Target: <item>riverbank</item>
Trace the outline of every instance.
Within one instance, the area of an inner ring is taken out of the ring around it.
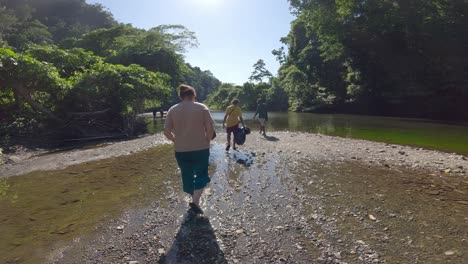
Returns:
[[[248,137],[246,146],[240,147],[261,152],[284,152],[289,155],[301,157],[311,157],[318,159],[341,162],[352,160],[361,161],[373,166],[397,167],[404,167],[416,169],[425,169],[437,173],[468,175],[468,158],[462,155],[406,146],[346,138],[335,137],[318,134],[291,132],[271,132],[268,137]],[[113,143],[107,143],[89,148],[66,151],[49,152],[42,150],[21,150],[14,154],[7,154],[3,156],[3,164],[0,170],[1,177],[7,177],[39,170],[52,170],[64,168],[68,166],[96,160],[128,155],[160,145],[171,143],[159,132],[158,134],[147,136],[132,140]],[[224,144],[224,136],[220,133],[213,143]]]
[[[137,139],[108,143],[104,143],[93,146],[71,150],[61,150],[59,149],[51,151],[45,150],[33,150],[20,147],[12,154],[3,154],[3,164],[0,168],[0,178],[24,174],[34,171],[45,170],[55,170],[65,168],[72,165],[80,164],[86,162],[104,159],[121,156],[128,155],[154,147],[163,144],[171,143],[160,133],[154,135],[141,137]]]
[[[351,140],[311,134],[279,132],[265,138],[257,134],[250,135],[248,144],[235,151],[225,154],[222,138],[218,138],[212,148],[211,168],[212,182],[202,200],[205,217],[195,218],[187,212],[187,197],[180,191],[178,175],[169,175],[166,184],[171,187],[160,191],[162,197],[143,207],[129,209],[121,218],[104,224],[97,229],[99,239],[91,238],[60,252],[62,257],[56,259],[56,263],[98,263],[107,262],[140,263],[328,263],[336,264],[353,263],[463,263],[467,255],[468,216],[465,211],[468,201],[468,184],[465,173],[440,172],[439,164],[429,165],[437,160],[444,159],[443,168],[465,161],[457,155],[358,140]],[[417,168],[410,164],[421,164]]]
[[[463,156],[402,146],[304,133],[273,132],[266,138],[254,132],[239,150],[226,153],[222,136],[218,136],[211,149],[210,170],[212,181],[202,200],[205,217],[193,217],[187,211],[188,198],[180,189],[181,184],[171,147],[161,134],[93,148],[38,156],[10,165],[9,175],[37,168],[44,162],[56,161],[48,167],[64,170],[37,172],[6,179],[6,199],[0,199],[2,230],[5,235],[0,242],[4,262],[26,263],[76,263],[312,263],[463,263],[468,253],[468,214],[468,181],[464,170],[455,168],[468,166]],[[67,167],[68,161],[77,163]]]

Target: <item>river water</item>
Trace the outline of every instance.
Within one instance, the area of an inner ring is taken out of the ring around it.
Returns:
[[[332,114],[320,114],[285,112],[269,113],[269,121],[267,124],[267,131],[294,131],[318,133],[327,135],[345,137],[413,146],[439,150],[449,152],[454,152],[460,154],[468,154],[468,125],[450,124],[438,123],[434,121],[419,119],[367,116]],[[245,111],[244,116],[248,126],[252,127],[254,130],[258,129],[256,122],[253,118],[254,113]],[[162,122],[159,118],[155,121],[148,119],[150,124],[150,131],[155,132],[159,132],[163,126]],[[218,128],[221,129],[221,124],[225,113],[217,111],[213,111],[213,117],[217,123]]]
[[[349,263],[359,263],[360,250],[365,253],[361,240],[368,242],[390,263],[416,263],[408,260],[421,258],[421,263],[462,263],[466,256],[466,233],[468,222],[465,204],[468,200],[468,182],[465,178],[443,175],[428,176],[428,171],[392,170],[386,167],[370,167],[351,161],[345,164],[317,160],[299,159],[297,155],[287,156],[258,147],[254,165],[236,162],[239,154],[254,155],[250,153],[225,153],[223,145],[219,142],[212,147],[213,181],[206,208],[226,257],[240,258],[242,263],[249,263],[250,250],[242,245],[264,246],[264,256],[274,257],[281,251],[294,255],[289,263],[311,263],[307,260],[330,255],[328,250],[309,243],[314,237],[320,239],[317,244],[336,247],[331,253],[348,252]],[[80,249],[96,245],[85,241],[102,225],[99,230],[109,230],[118,234],[109,240],[116,244],[135,243],[129,230],[140,235],[146,233],[138,247],[149,241],[167,249],[169,258],[174,248],[173,237],[177,232],[179,216],[186,208],[180,188],[180,179],[171,145],[164,145],[126,156],[88,162],[53,171],[36,171],[23,175],[0,180],[0,263],[54,263],[46,260],[58,258],[57,263],[83,263],[81,253],[66,254],[63,260],[60,252],[71,243]],[[453,152],[468,153],[468,127],[437,123],[421,120],[341,115],[323,115],[288,113],[271,113],[267,131],[289,130],[303,131],[434,148]],[[142,223],[118,222],[123,213],[133,208],[156,213],[149,218],[151,230],[141,230]],[[154,132],[162,130],[163,120],[149,118],[150,127]],[[248,125],[256,129],[253,113],[245,113]],[[213,112],[219,131],[224,113]],[[231,236],[239,236],[240,243],[234,244]],[[91,261],[88,263],[126,263],[122,262]],[[156,202],[160,207],[147,209],[148,205]],[[377,218],[376,222],[368,217],[370,213]],[[108,251],[96,251],[107,257]],[[116,230],[121,225],[125,225],[125,230]],[[356,251],[352,244],[359,241]],[[246,231],[253,235],[242,236]],[[265,140],[264,144],[276,144]],[[408,252],[400,254],[408,246]]]

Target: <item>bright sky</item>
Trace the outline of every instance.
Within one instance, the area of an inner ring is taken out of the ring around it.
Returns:
[[[253,69],[252,65],[259,59],[263,59],[267,67],[272,73],[276,75],[279,65],[271,51],[281,46],[280,38],[288,34],[290,27],[290,23],[294,18],[289,11],[289,3],[285,0],[134,0],[130,1],[118,0],[87,0],[88,3],[101,3],[110,10],[118,21],[131,24],[139,28],[148,29],[161,24],[181,24],[195,32],[200,44],[198,48],[189,50],[185,59],[193,66],[198,66],[203,70],[209,70],[223,82],[242,84],[247,81]]]

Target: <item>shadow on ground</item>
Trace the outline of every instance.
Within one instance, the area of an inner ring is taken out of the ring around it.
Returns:
[[[190,210],[184,215],[184,219],[172,245],[168,252],[160,258],[159,264],[185,263],[215,263],[226,264],[228,263],[222,251],[219,246],[212,226],[208,218],[204,217],[196,216]]]
[[[266,136],[266,134],[263,138],[268,141],[275,142],[281,141],[280,140],[280,139],[276,137],[272,136]]]

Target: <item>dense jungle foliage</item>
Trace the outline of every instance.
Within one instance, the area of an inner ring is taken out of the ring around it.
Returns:
[[[111,14],[100,5],[91,5],[82,0],[0,0],[0,129],[2,146],[32,138],[52,140],[65,140],[85,138],[95,138],[125,135],[133,135],[144,131],[145,124],[140,122],[135,118],[138,113],[161,108],[166,109],[177,100],[175,89],[180,83],[187,83],[197,88],[199,100],[204,100],[222,84],[210,71],[204,71],[185,62],[183,55],[187,48],[198,46],[195,34],[181,25],[160,25],[148,30],[144,30],[116,22]]]
[[[297,15],[297,19],[293,21],[289,35],[281,40],[288,46],[287,52],[282,48],[273,52],[282,64],[279,74],[280,82],[289,96],[290,107],[295,110],[336,111],[356,113],[424,117],[438,119],[468,119],[468,1],[461,0],[289,0],[293,13]]]

